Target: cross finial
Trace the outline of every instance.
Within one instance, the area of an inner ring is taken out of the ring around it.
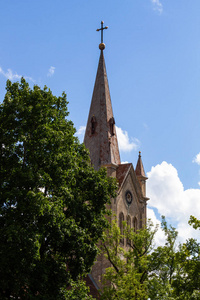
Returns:
[[[101,23],[101,28],[100,28],[95,31],[101,31],[101,43],[99,44],[99,48],[100,50],[104,50],[105,48],[105,44],[103,42],[103,31],[104,29],[108,29],[108,27],[107,26],[103,27],[104,22],[102,20]]]

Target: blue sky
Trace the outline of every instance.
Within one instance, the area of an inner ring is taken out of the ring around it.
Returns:
[[[20,0],[16,1],[9,0],[0,2],[0,102],[4,99],[6,79],[19,80],[20,76],[25,76],[31,85],[36,84],[42,86],[47,85],[57,96],[66,91],[69,103],[70,117],[78,130],[86,124],[99,57],[98,45],[100,41],[100,33],[96,32],[102,19],[109,28],[104,35],[106,47],[104,52],[113,108],[120,141],[122,161],[130,161],[135,166],[139,150],[141,150],[145,169],[149,176],[149,180],[147,192],[151,199],[149,204],[158,214],[165,214],[171,222],[176,224],[179,230],[186,231],[184,225],[191,212],[200,218],[200,154],[200,141],[199,137],[200,125],[200,1],[172,0],[104,0],[100,1],[92,0],[60,0],[56,1],[48,0]],[[150,210],[151,217],[156,218]]]

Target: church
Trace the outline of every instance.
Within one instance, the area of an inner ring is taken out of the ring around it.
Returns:
[[[146,197],[146,182],[147,178],[145,174],[140,151],[135,170],[132,163],[121,163],[117,137],[115,124],[109,88],[104,55],[105,44],[103,42],[103,30],[109,27],[103,27],[103,20],[100,25],[102,27],[96,31],[101,31],[101,43],[99,44],[100,56],[92,98],[88,118],[84,139],[84,143],[90,154],[91,162],[95,169],[97,170],[102,167],[107,168],[107,175],[117,178],[118,186],[117,196],[115,199],[111,199],[111,209],[113,213],[117,218],[120,229],[123,230],[122,225],[122,221],[127,221],[127,224],[135,230],[142,228],[146,222],[146,212],[147,200],[150,199]],[[98,289],[101,285],[101,280],[106,268],[110,266],[107,260],[102,255],[98,257],[90,275],[90,278]],[[122,241],[123,247],[127,247],[128,241]]]

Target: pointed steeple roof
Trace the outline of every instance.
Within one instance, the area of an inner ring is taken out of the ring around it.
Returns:
[[[103,49],[101,49],[99,61],[96,78],[88,119],[84,140],[85,146],[89,149],[91,161],[95,168],[95,169],[99,169],[100,166],[107,165],[120,165],[120,158],[117,139],[116,133],[115,122],[112,107],[109,89],[104,57],[103,53]]]
[[[144,169],[141,157],[141,153],[139,150],[139,154],[137,163],[135,172],[137,176],[143,177],[147,179]]]

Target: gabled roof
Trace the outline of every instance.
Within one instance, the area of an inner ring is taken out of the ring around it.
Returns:
[[[118,179],[119,188],[120,188],[125,179],[132,164],[130,163],[126,163],[128,164],[120,164],[117,169],[116,175],[117,181]]]
[[[138,179],[139,179],[140,176],[137,176],[133,166],[132,163],[128,163],[126,164],[120,164],[117,169],[116,172],[116,176],[118,183],[118,193],[120,193],[129,175],[131,176],[135,191],[137,193],[139,202],[144,202],[142,201],[150,199],[143,196],[140,184]],[[147,177],[144,177],[144,179],[147,179]]]

